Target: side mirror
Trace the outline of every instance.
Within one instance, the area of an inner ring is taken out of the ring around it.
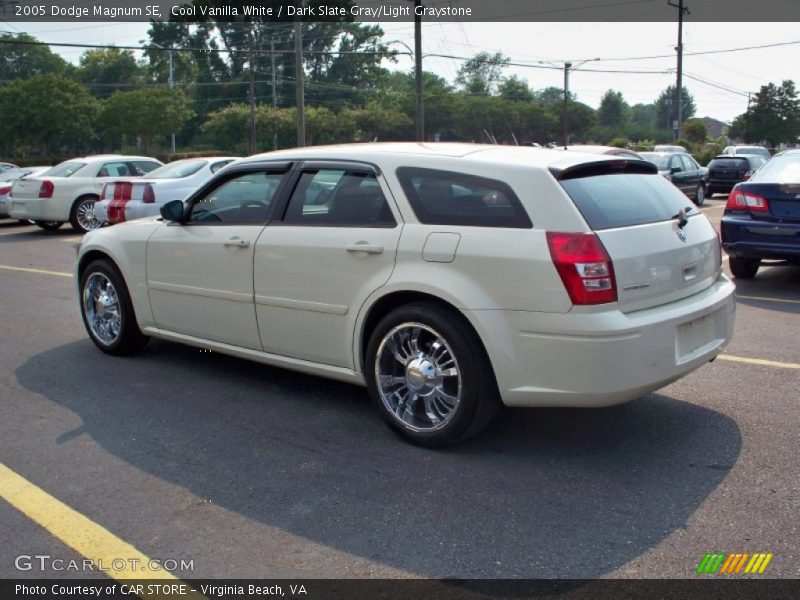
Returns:
[[[670,173],[673,174],[679,173],[682,172],[682,168],[680,167],[673,167],[670,169]]]
[[[185,208],[183,202],[180,200],[173,200],[161,206],[160,211],[161,216],[167,221],[176,222],[182,222]]]

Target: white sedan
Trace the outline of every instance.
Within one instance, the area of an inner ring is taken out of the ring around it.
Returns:
[[[714,359],[731,338],[735,312],[734,286],[723,272],[719,240],[709,220],[647,162],[619,157],[528,148],[458,144],[363,144],[288,150],[254,156],[230,165],[184,201],[164,204],[161,219],[143,219],[92,232],[83,238],[74,268],[82,318],[91,341],[106,354],[135,354],[151,336],[365,386],[390,427],[416,443],[432,446],[464,439],[482,430],[500,406],[603,406],[632,400],[670,383]]]
[[[39,227],[49,230],[57,229],[68,221],[76,231],[84,232],[98,228],[103,224],[94,217],[94,206],[104,185],[113,177],[141,177],[163,164],[156,159],[138,156],[100,155],[69,160],[49,169],[37,177],[30,177],[16,181],[12,187],[8,203],[8,212],[11,217],[22,220],[26,219],[34,221]]]
[[[26,177],[35,177],[51,168],[46,166],[42,167],[37,166],[33,167],[16,167],[0,172],[0,218],[8,217],[8,198],[14,181]]]
[[[209,179],[214,174],[239,157],[201,157],[175,161],[158,168],[149,173],[143,178],[132,180],[124,178],[108,182],[103,188],[99,200],[95,205],[95,218],[102,222],[117,223],[152,216],[158,216],[161,206],[170,200],[183,200]]]

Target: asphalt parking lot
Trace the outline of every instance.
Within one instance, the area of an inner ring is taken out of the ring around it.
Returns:
[[[766,576],[799,577],[800,441],[800,268],[764,268],[754,281],[736,282],[739,299],[735,336],[722,357],[676,383],[627,405],[598,410],[507,410],[485,434],[457,447],[438,452],[412,447],[390,433],[375,413],[363,389],[156,340],[136,358],[112,358],[96,350],[83,331],[70,275],[77,234],[67,229],[53,233],[0,220],[0,467],[37,487],[48,502],[61,502],[73,511],[55,524],[43,523],[31,493],[18,495],[13,503],[0,499],[0,578],[88,576],[83,572],[16,568],[18,555],[44,554],[67,561],[83,559],[74,542],[89,521],[149,558],[194,562],[174,574],[194,578],[394,577],[515,578],[690,578],[706,552],[773,552]],[[720,196],[707,201],[704,211],[718,225],[725,200]]]

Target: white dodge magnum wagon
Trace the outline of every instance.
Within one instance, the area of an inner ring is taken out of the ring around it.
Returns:
[[[707,218],[648,162],[627,158],[516,147],[445,144],[386,143],[303,148],[257,155],[231,164],[183,202],[174,200],[162,208],[162,217],[89,232],[82,240],[75,267],[81,313],[90,338],[105,353],[120,355],[138,352],[151,336],[366,386],[386,423],[411,441],[430,446],[457,441],[481,431],[501,406],[603,406],[632,400],[678,379],[715,358],[731,338],[735,311],[734,286],[722,271],[719,239]]]

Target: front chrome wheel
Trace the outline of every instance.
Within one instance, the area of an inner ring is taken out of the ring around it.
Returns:
[[[119,337],[122,326],[122,319],[119,295],[110,279],[103,273],[95,272],[88,277],[84,285],[82,301],[87,324],[96,340],[105,345],[112,345]]]
[[[430,326],[416,322],[405,322],[389,330],[382,339],[376,353],[375,378],[380,397],[388,412],[405,427],[415,432],[430,432],[443,428],[456,414],[462,396],[462,375],[454,352],[444,337]]]

